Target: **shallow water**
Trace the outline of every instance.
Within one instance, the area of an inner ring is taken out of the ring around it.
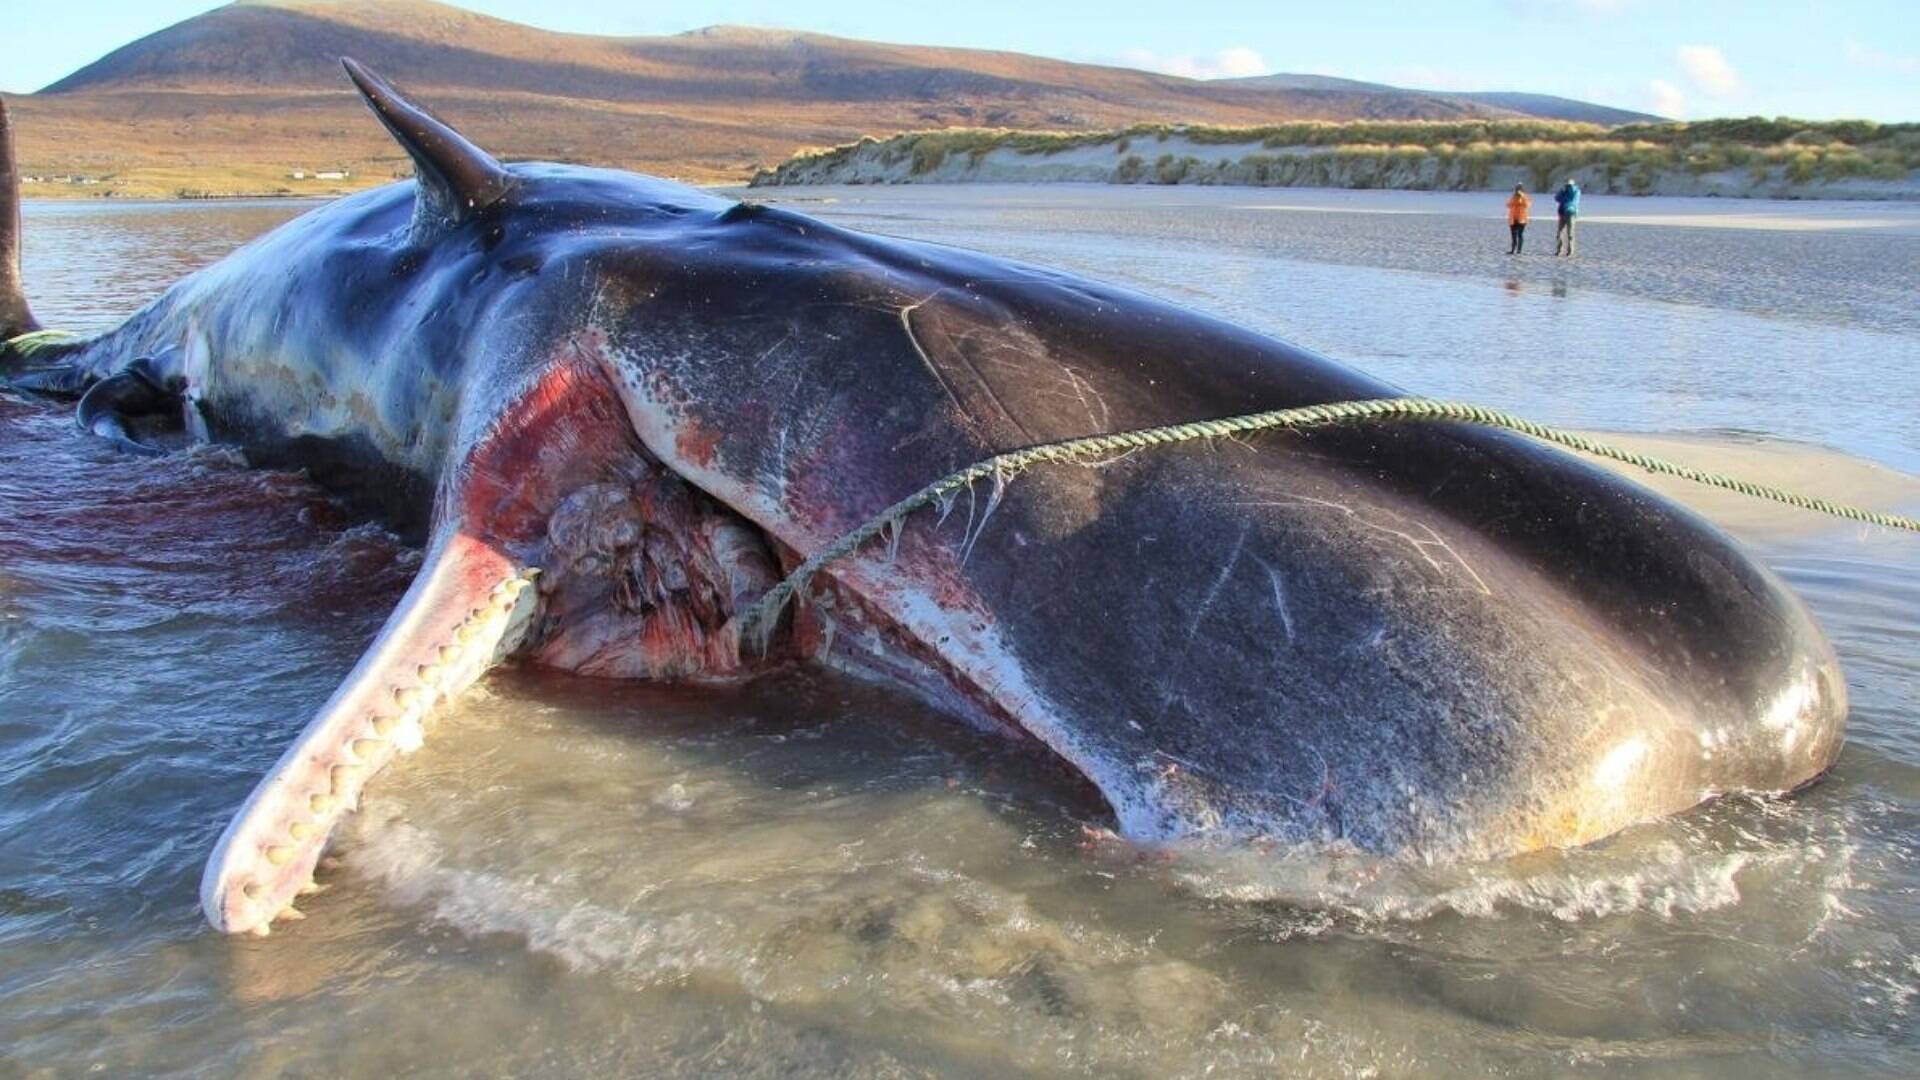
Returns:
[[[246,470],[218,450],[135,462],[81,437],[60,409],[0,399],[0,1074],[423,1074],[1098,1075],[1910,1075],[1920,1068],[1920,660],[1920,540],[1697,495],[1808,597],[1843,656],[1854,704],[1849,743],[1829,780],[1791,801],[1729,800],[1583,850],[1467,867],[1393,871],[1271,853],[1161,858],[1087,830],[1100,816],[1039,763],[886,691],[792,674],[732,693],[646,688],[520,672],[497,675],[438,724],[422,750],[379,776],[305,922],[240,941],[204,929],[193,895],[202,861],[228,815],[349,666],[407,582],[417,557],[372,527],[356,526],[298,477]],[[1910,321],[1914,229],[1827,223],[1793,231],[1594,220],[1580,261],[1507,260],[1463,202],[1388,194],[1291,212],[1261,209],[1296,193],[907,188],[778,193],[823,217],[1028,257],[1136,285],[1318,347],[1423,393],[1478,400],[1553,423],[1692,434],[1697,453],[1916,512],[1920,481],[1858,459],[1920,472],[1920,328]],[[297,204],[30,207],[28,276],[48,323],[103,327],[180,274],[304,208]],[[1756,209],[1636,199],[1619,212],[1694,220]],[[1772,431],[1853,454],[1735,438],[1727,431]],[[1889,312],[1860,299],[1905,291],[1906,309]]]

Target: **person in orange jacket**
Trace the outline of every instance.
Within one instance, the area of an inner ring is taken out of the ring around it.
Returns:
[[[1518,255],[1522,253],[1524,241],[1524,233],[1529,220],[1530,198],[1525,191],[1523,184],[1516,184],[1513,193],[1507,201],[1507,216],[1510,232],[1510,244],[1509,255]]]

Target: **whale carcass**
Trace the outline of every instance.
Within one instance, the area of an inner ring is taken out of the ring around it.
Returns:
[[[1821,774],[1839,751],[1847,705],[1835,657],[1803,605],[1774,574],[1698,516],[1625,479],[1522,436],[1454,423],[1368,423],[1161,448],[988,484],[828,568],[763,643],[742,641],[739,616],[800,560],[931,479],[1008,448],[1127,428],[1393,394],[1392,388],[1316,354],[1120,288],[952,248],[863,234],[655,178],[558,164],[502,165],[351,60],[349,76],[416,164],[416,177],[318,207],[177,284],[115,330],[84,340],[39,336],[19,284],[17,187],[6,157],[0,370],[11,387],[79,399],[86,427],[137,451],[191,438],[238,445],[259,466],[302,468],[427,549],[417,580],[366,652],[234,817],[206,866],[201,903],[218,929],[263,932],[308,887],[328,835],[374,773],[421,738],[421,722],[495,664],[510,660],[611,678],[720,682],[792,663],[815,663],[906,687],[962,720],[1028,742],[1097,786],[1120,833],[1135,840],[1332,845],[1399,859],[1482,858],[1588,841],[1727,791],[1787,791]]]

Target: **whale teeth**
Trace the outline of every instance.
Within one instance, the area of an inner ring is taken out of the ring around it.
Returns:
[[[422,695],[418,689],[404,687],[395,690],[392,695],[394,702],[404,710],[410,710],[416,707],[421,701]]]
[[[417,722],[408,718],[403,718],[396,725],[391,738],[397,749],[404,753],[411,753],[419,749],[423,742],[423,731]]]
[[[255,901],[259,900],[263,894],[264,890],[262,885],[257,882],[251,882],[242,887],[242,893],[248,900]]]
[[[477,608],[468,621],[459,626],[454,632],[454,639],[461,645],[469,644],[479,634],[480,628],[474,620],[481,612]]]
[[[251,928],[248,932],[254,936],[263,938],[268,937],[271,931],[268,923],[264,922]]]
[[[330,770],[330,780],[335,792],[340,792],[362,772],[362,768],[358,765],[346,764],[335,764]]]
[[[310,807],[316,814],[325,814],[332,810],[337,803],[335,796],[325,793],[311,795],[309,802]]]
[[[391,735],[398,722],[396,718],[384,715],[379,715],[371,718],[371,726],[376,736],[383,737]]]
[[[282,866],[289,862],[294,854],[294,848],[281,845],[273,845],[266,848],[264,854],[268,861],[275,866]]]
[[[355,758],[366,759],[370,758],[381,750],[385,744],[385,740],[374,738],[354,739],[350,745],[350,749]]]
[[[276,920],[297,921],[303,920],[307,917],[305,913],[299,911],[293,904],[291,902],[275,916]]]
[[[318,883],[310,879],[298,888],[297,894],[302,896],[317,895],[326,891],[330,887]]]
[[[318,827],[311,823],[302,821],[294,821],[289,826],[289,833],[294,839],[302,841],[311,839],[318,834]]]
[[[431,685],[438,683],[442,673],[442,668],[437,664],[430,663],[421,665],[416,670],[417,675],[423,684]]]

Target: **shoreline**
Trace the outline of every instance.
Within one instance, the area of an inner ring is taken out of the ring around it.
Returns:
[[[269,202],[299,202],[326,203],[358,192],[352,191],[310,194],[262,191],[258,192],[228,192],[204,194],[121,194],[116,193],[56,195],[39,194],[23,196],[20,201],[22,205],[83,205],[102,206],[111,205],[144,206],[187,204],[216,204],[228,202],[264,203]]]

